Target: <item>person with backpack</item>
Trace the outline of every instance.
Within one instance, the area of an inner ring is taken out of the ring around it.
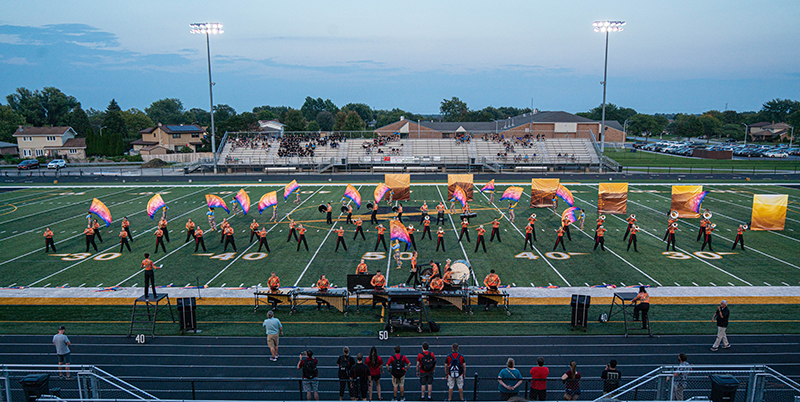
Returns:
[[[433,378],[436,365],[435,355],[429,350],[429,344],[425,341],[422,345],[422,352],[417,355],[417,374],[420,380],[421,388],[421,395],[420,400],[422,401],[431,400]],[[425,394],[426,384],[428,395],[426,400]]]
[[[337,359],[339,386],[339,401],[343,400],[345,390],[349,385],[351,400],[355,394],[352,389],[352,384],[350,380],[352,368],[356,363],[354,358],[349,355],[349,347],[343,347],[343,354]]]
[[[394,349],[394,354],[387,360],[387,369],[390,373],[392,377],[393,393],[393,397],[392,401],[405,401],[404,394],[404,383],[406,372],[406,368],[411,364],[408,358],[400,353],[401,349],[398,344]],[[398,387],[400,392],[400,397],[398,400]]]
[[[454,386],[458,387],[460,401],[466,401],[463,391],[464,377],[466,369],[466,366],[464,357],[458,353],[459,344],[455,343],[452,346],[452,352],[446,359],[445,370],[448,389],[448,401],[452,401],[452,395]]]
[[[500,371],[497,378],[499,384],[498,388],[501,396],[501,400],[508,401],[510,398],[518,395],[521,386],[523,382],[523,377],[519,370],[515,368],[515,362],[513,358],[509,358],[507,361],[507,367]]]
[[[300,354],[300,359],[297,365],[297,369],[302,369],[302,387],[304,392],[306,392],[306,399],[311,400],[313,395],[315,400],[319,400],[318,387],[319,382],[318,377],[318,360],[313,357],[313,351],[309,349],[305,352]]]
[[[380,356],[378,355],[376,347],[372,346],[365,363],[369,368],[370,373],[369,394],[369,400],[372,400],[373,384],[377,389],[377,394],[378,400],[382,400],[380,380],[381,374],[383,370],[383,362]]]
[[[363,354],[359,353],[356,359],[357,363],[352,370],[352,377],[354,381],[353,387],[355,388],[356,400],[366,401],[368,394],[368,388],[370,384],[370,371],[368,366],[363,362],[364,360]]]

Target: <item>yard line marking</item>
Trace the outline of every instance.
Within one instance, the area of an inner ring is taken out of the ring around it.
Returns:
[[[532,283],[530,283],[531,287],[535,287],[534,283],[530,282]]]
[[[789,284],[785,282],[781,282],[782,284],[786,286],[791,286]]]
[[[733,283],[729,282],[727,283],[731,286],[735,286]]]
[[[712,282],[709,282],[712,286],[716,287],[717,285]]]
[[[30,214],[25,216],[10,219],[6,221],[0,222],[0,225],[8,223],[26,218],[43,213],[47,213],[63,208],[76,205],[81,204],[92,201],[94,197],[91,199],[83,200],[76,202],[67,204],[60,207],[53,208],[49,208],[45,210],[35,213]],[[126,191],[129,191],[129,188],[121,191],[105,195],[102,197],[108,197],[119,194]],[[34,204],[24,204],[17,207],[20,207]]]
[[[82,283],[82,284],[78,286],[80,288],[84,286],[85,286],[86,283]]]
[[[542,252],[539,251],[537,247],[534,246],[532,247],[544,262],[566,283],[568,287],[571,286],[564,276],[553,266],[549,259],[544,256]],[[505,212],[500,209],[495,203],[491,203],[497,210],[501,215],[502,217],[506,219],[519,234],[524,238],[524,234],[521,231],[508,217]],[[488,200],[488,198],[485,194],[481,193],[484,197]],[[548,284],[551,286],[553,284]],[[474,187],[478,187],[474,185]]]
[[[740,278],[739,277],[716,266],[703,259],[696,258],[697,260],[703,263],[740,281],[749,285],[749,286],[753,286],[752,284]],[[651,233],[645,231],[648,235],[657,239],[662,242],[664,242],[662,238]],[[686,250],[680,247],[675,247],[686,255],[693,255]],[[576,197],[574,197],[591,206],[596,206],[596,205]],[[611,215],[615,218],[619,220],[627,223],[625,220],[615,215]],[[639,204],[636,204],[642,206],[653,211],[657,211]],[[635,203],[635,202],[629,200],[630,202]]]
[[[761,251],[752,247],[753,246],[748,246],[749,249],[770,258],[800,270],[800,266],[793,264],[783,260]],[[657,210],[647,207],[634,201],[629,201],[632,203],[643,207],[651,210],[657,213],[659,213]],[[687,225],[695,228],[699,228],[699,226],[692,224],[684,219],[683,218],[683,222]],[[730,242],[734,240],[726,238],[719,235],[717,236],[721,238]],[[734,219],[729,217],[728,217],[730,219]]]
[[[675,285],[679,287],[681,286],[679,283],[675,282],[674,283]]]
[[[772,285],[766,282],[762,282],[767,286],[772,286]]]
[[[71,268],[80,264],[87,261],[91,260],[93,259],[88,257],[81,260],[71,265],[53,273],[39,280],[28,285],[29,287],[34,285],[67,270],[71,269]],[[94,255],[104,253],[116,248],[119,244],[115,244],[108,248]],[[205,190],[210,187],[206,187],[196,192],[188,194],[182,197],[178,198],[178,199],[195,194],[199,192],[205,191]],[[172,219],[176,219],[180,217],[188,214],[195,211],[197,209],[188,211]],[[130,216],[144,212],[144,210],[137,212],[127,215]],[[146,233],[157,228],[157,225],[150,229],[143,232]],[[173,251],[174,252],[178,250],[184,246],[191,243],[184,243],[184,245]],[[22,257],[20,256],[14,259]],[[172,252],[167,254],[168,255],[172,253]],[[5,264],[5,262],[0,265]],[[202,208],[200,207],[196,209]],[[12,260],[6,261],[8,262]]]
[[[459,241],[458,243],[464,255],[467,262],[471,265],[465,249],[464,250],[463,244]],[[453,214],[450,214],[450,219],[451,225],[454,230],[454,236],[458,237],[455,234],[457,231],[454,222],[452,218]],[[444,205],[447,205],[447,200],[446,202],[440,190],[438,185],[436,188]],[[478,286],[478,282],[476,277],[474,273],[474,270],[470,269],[472,271],[472,275],[475,286]]]
[[[87,216],[84,214],[80,214],[67,218],[45,225],[32,229],[22,232],[18,234],[0,239],[0,242],[28,233],[34,232],[53,225],[69,220]],[[130,200],[119,202],[115,204],[109,205],[112,207],[121,205],[142,197],[148,197],[145,195]]]
[[[307,270],[313,262],[315,258],[330,235],[338,222],[334,222],[323,240],[320,244],[310,260],[296,281],[293,286],[297,286],[304,275],[307,271]],[[337,219],[342,216],[343,212],[340,212]],[[317,192],[321,190],[325,186],[318,188]],[[351,200],[349,200],[347,204],[348,205],[350,204]],[[362,186],[360,185],[357,190],[359,190]],[[388,259],[391,260],[391,256],[388,256]],[[315,194],[316,192],[309,197],[309,198]],[[319,230],[316,231],[319,232]]]

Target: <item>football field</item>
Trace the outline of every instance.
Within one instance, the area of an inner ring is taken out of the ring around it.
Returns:
[[[161,269],[155,273],[158,286],[201,286],[236,289],[265,285],[271,271],[279,276],[283,286],[311,286],[324,273],[335,286],[345,287],[347,273],[353,273],[361,257],[366,260],[370,272],[384,271],[389,285],[402,284],[408,276],[408,262],[400,270],[388,251],[376,246],[377,232],[366,207],[377,183],[351,183],[362,194],[362,206],[353,213],[363,219],[366,239],[353,238],[355,226],[345,223],[345,214],[339,213],[345,184],[300,182],[300,205],[281,199],[283,184],[248,183],[212,185],[174,185],[43,187],[16,188],[0,193],[0,287],[78,287],[99,290],[112,287],[140,287],[144,284],[139,265],[146,251]],[[446,252],[435,250],[438,225],[432,224],[433,239],[422,238],[419,208],[426,200],[435,223],[435,206],[447,198],[447,183],[412,183],[410,201],[403,202],[405,224],[417,228],[415,238],[421,264],[433,260],[442,265],[446,259],[468,261],[474,272],[471,282],[480,282],[494,268],[504,284],[520,287],[581,287],[602,285],[631,286],[799,286],[800,278],[800,205],[796,202],[800,189],[780,185],[706,184],[703,189],[709,191],[701,206],[711,211],[718,230],[713,234],[713,251],[701,251],[696,241],[699,219],[680,219],[676,251],[667,251],[663,240],[670,203],[670,185],[630,184],[627,213],[635,213],[642,231],[638,237],[638,252],[625,250],[626,216],[607,215],[606,251],[593,250],[597,198],[597,183],[562,183],[574,193],[575,205],[587,211],[584,231],[573,225],[566,249],[552,250],[563,204],[557,209],[530,209],[530,182],[526,186],[513,223],[507,218],[508,202],[490,203],[476,186],[471,209],[478,214],[470,224],[470,241],[458,242],[460,210],[444,224]],[[205,232],[206,252],[196,251],[193,240],[186,241],[185,223],[190,218],[207,231],[205,194],[218,194],[229,204],[235,193],[243,187],[253,203],[248,214],[227,215],[220,207],[216,211],[217,225],[227,216],[235,231],[237,251],[223,249],[219,232]],[[753,194],[789,194],[786,229],[780,232],[745,232],[746,251],[731,248],[738,224],[750,222]],[[87,211],[93,198],[103,200],[114,218],[109,228],[102,227],[103,242],[87,253],[83,233]],[[170,243],[166,243],[167,252],[154,253],[156,221],[150,219],[144,208],[154,193],[160,193],[168,207]],[[261,195],[278,189],[278,224],[269,222],[271,207],[259,216],[257,204]],[[307,228],[308,251],[287,237],[290,217]],[[249,226],[253,218],[268,231],[269,253],[259,249],[256,238],[251,244]],[[123,215],[129,219],[133,235],[132,252],[120,251],[118,234]],[[522,250],[527,216],[537,213],[535,248]],[[487,252],[474,250],[478,225],[485,225]],[[58,252],[45,253],[43,231],[51,227]],[[500,229],[502,241],[489,242],[492,218],[502,218]],[[394,214],[384,200],[378,217],[386,228]],[[337,228],[344,227],[347,249],[335,252]],[[329,226],[318,205],[332,203],[334,224]],[[497,183],[496,201],[510,183]],[[399,258],[409,260],[411,252],[403,252]]]

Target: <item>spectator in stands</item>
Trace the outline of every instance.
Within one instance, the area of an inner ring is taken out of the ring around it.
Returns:
[[[577,363],[574,361],[570,361],[570,369],[561,376],[562,381],[565,385],[565,389],[564,400],[577,400],[581,394],[580,385],[581,374],[577,370]]]
[[[59,327],[58,333],[53,336],[52,342],[54,345],[58,356],[59,374],[60,379],[65,377],[69,380],[70,374],[69,368],[71,360],[70,349],[71,343],[69,339],[65,334],[66,329],[63,325]]]
[[[452,395],[454,387],[457,386],[459,394],[459,400],[466,401],[463,391],[464,377],[466,370],[466,364],[463,356],[458,353],[459,344],[455,343],[451,346],[452,352],[447,358],[445,364],[445,371],[448,389],[448,401],[452,401]]]
[[[387,360],[387,369],[390,373],[392,377],[393,393],[393,401],[405,401],[404,394],[404,384],[407,367],[411,364],[408,358],[400,353],[401,349],[399,345],[394,347],[394,354]],[[398,400],[398,388],[400,393],[400,397]]]
[[[266,320],[261,324],[266,328],[267,343],[273,356],[269,359],[276,362],[279,356],[278,352],[279,336],[283,335],[281,322],[274,316],[274,311],[268,311]]]
[[[367,401],[368,392],[368,388],[371,381],[370,378],[370,370],[368,366],[362,362],[364,359],[363,354],[359,353],[356,359],[357,363],[352,369],[352,377],[354,381],[353,387],[355,388],[356,399],[363,401]]]
[[[507,367],[500,371],[497,378],[498,380],[501,400],[506,401],[515,396],[519,393],[519,389],[523,382],[522,376],[518,369],[515,368],[515,362],[513,358],[509,358],[507,361]]]
[[[531,385],[531,395],[530,399],[536,401],[544,401],[546,398],[547,377],[549,376],[549,368],[544,367],[544,358],[540,356],[537,360],[537,366],[532,368],[530,372],[532,380]]]
[[[343,347],[343,353],[337,360],[337,368],[338,366],[337,374],[339,381],[339,401],[343,400],[345,389],[349,389],[350,398],[355,398],[355,394],[351,380],[353,366],[356,364],[355,359],[349,355],[349,347]]]
[[[422,401],[431,400],[432,386],[436,363],[435,355],[429,349],[429,344],[425,341],[422,345],[422,352],[417,355],[417,374],[420,380],[421,388],[421,395],[420,400]],[[428,394],[426,399],[425,395],[426,385]]]
[[[369,384],[369,400],[373,400],[372,396],[373,392],[373,386],[377,388],[377,392],[378,400],[382,400],[382,394],[380,382],[381,374],[383,370],[383,362],[380,356],[378,355],[376,347],[372,346],[365,363],[369,368],[370,381]]]
[[[691,371],[691,364],[688,363],[688,358],[686,354],[680,352],[679,359],[680,364],[673,375],[673,400],[680,401],[684,401],[683,393],[688,383],[688,372]]]
[[[313,395],[315,400],[319,400],[318,387],[319,382],[318,377],[318,360],[313,357],[313,351],[309,349],[305,352],[300,354],[300,359],[297,365],[297,369],[302,369],[302,383],[303,391],[306,392],[306,400],[311,400]]]
[[[604,370],[601,374],[601,379],[605,380],[603,381],[603,393],[606,394],[612,392],[618,388],[620,384],[621,375],[620,371],[616,369],[617,365],[617,361],[615,359],[611,359]]]

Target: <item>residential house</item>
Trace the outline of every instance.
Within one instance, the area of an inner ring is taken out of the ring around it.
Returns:
[[[16,144],[5,142],[0,141],[0,155],[15,155],[19,154],[19,150],[17,144]]]
[[[160,123],[156,126],[143,129],[139,131],[143,138],[131,142],[134,152],[145,154],[164,154],[170,152],[176,152],[185,146],[196,152],[198,147],[202,144],[202,140],[205,135],[205,129],[197,125],[164,125]]]
[[[19,155],[24,158],[38,157],[57,158],[76,160],[86,159],[86,147],[85,138],[75,138],[76,132],[70,127],[27,127],[19,126],[17,131],[13,135],[17,140],[17,145],[19,149]]]
[[[774,141],[777,139],[784,140],[788,140],[791,134],[792,127],[788,124],[784,123],[773,123],[761,122],[748,126],[748,130],[752,141]]]

